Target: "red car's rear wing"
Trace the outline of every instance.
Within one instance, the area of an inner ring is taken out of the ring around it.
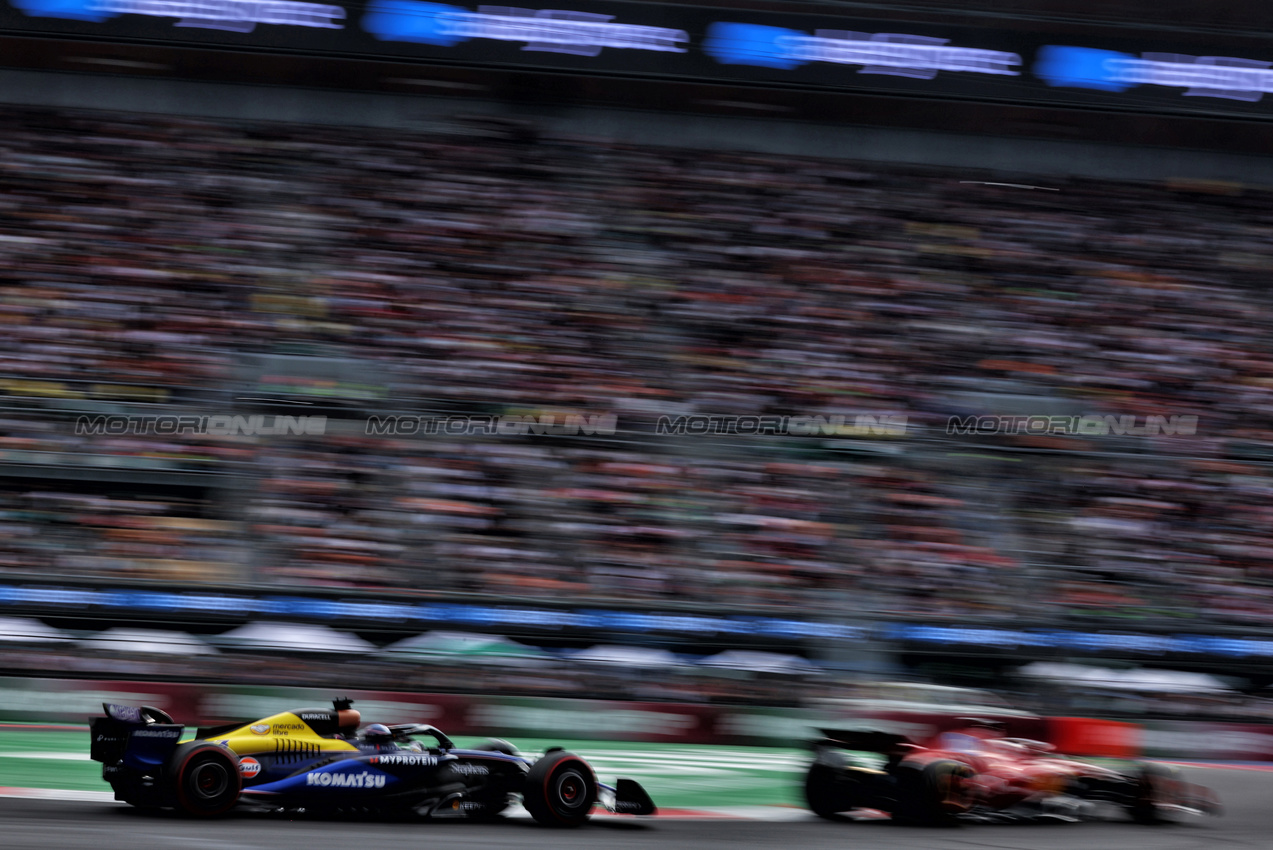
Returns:
[[[864,729],[819,729],[824,738],[816,743],[823,746],[833,746],[845,749],[886,754],[894,752],[901,748],[915,746],[914,742],[904,735],[880,730]]]

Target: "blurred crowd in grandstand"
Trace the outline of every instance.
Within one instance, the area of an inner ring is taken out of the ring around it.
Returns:
[[[1273,194],[1253,188],[1050,180],[1047,191],[968,183],[985,175],[814,159],[657,148],[461,125],[435,134],[4,110],[0,124],[0,462],[11,478],[0,494],[0,572],[174,581],[300,585],[754,607],[828,616],[851,612],[1009,619],[1044,614],[1265,624],[1273,611],[1273,487],[1261,452],[1273,450],[1273,310],[1263,280],[1273,261]],[[76,435],[69,413],[227,411],[245,395],[301,400],[330,417],[329,436]],[[337,420],[393,411],[616,413],[620,433],[608,438],[398,437],[339,430]],[[944,430],[948,416],[1025,411],[1200,417],[1195,435],[962,442]],[[653,434],[656,418],[683,414],[906,415],[905,437],[835,441]],[[207,473],[202,491],[90,485],[94,469]],[[77,482],[31,480],[52,467],[79,469]],[[245,379],[244,362],[265,355],[271,368]],[[301,358],[332,366],[289,372],[280,365]]]

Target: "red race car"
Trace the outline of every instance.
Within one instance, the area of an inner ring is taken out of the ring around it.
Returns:
[[[982,726],[948,737],[940,749],[917,745],[903,736],[887,732],[822,730],[825,738],[815,743],[816,759],[807,772],[804,791],[809,808],[823,818],[845,820],[888,814],[896,822],[930,825],[963,821],[1077,820],[1098,816],[1103,808],[1119,807],[1138,823],[1160,823],[1187,814],[1219,814],[1219,801],[1210,789],[1185,781],[1177,768],[1156,764],[1134,764],[1126,771],[1118,771],[1055,754],[1050,744],[1026,739],[997,737]]]

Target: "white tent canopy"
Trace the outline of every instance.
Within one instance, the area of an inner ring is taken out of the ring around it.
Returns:
[[[0,617],[0,642],[50,643],[67,641],[71,639],[61,631],[35,619],[27,618]]]
[[[445,660],[496,666],[546,666],[554,663],[554,658],[543,650],[497,635],[449,631],[432,631],[388,645],[384,651],[388,657],[404,660]]]
[[[569,657],[573,660],[593,664],[605,664],[623,667],[650,669],[682,666],[683,662],[677,655],[666,650],[654,648],[619,645],[598,645],[571,653]]]
[[[728,650],[703,659],[699,662],[700,666],[746,671],[798,675],[810,675],[822,672],[818,666],[801,656],[749,650]]]
[[[351,633],[338,631],[322,625],[276,622],[266,622],[247,624],[215,638],[216,643],[231,647],[258,650],[274,650],[286,652],[342,653],[364,653],[375,649],[374,645]]]
[[[1175,693],[1217,693],[1228,692],[1233,690],[1221,680],[1208,674],[1179,671],[1142,668],[1123,670],[1053,662],[1034,662],[1021,668],[1018,672],[1026,677],[1114,690],[1170,692]]]
[[[118,627],[108,629],[78,642],[83,648],[112,652],[123,652],[143,654],[202,655],[217,654],[217,650],[195,636],[178,631]]]

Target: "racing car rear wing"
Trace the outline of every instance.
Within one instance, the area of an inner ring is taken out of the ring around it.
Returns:
[[[175,748],[184,730],[184,725],[172,723],[170,718],[164,711],[150,707],[138,707],[103,703],[105,716],[92,718],[90,722],[91,741],[90,758],[109,766],[124,762],[130,766],[144,769],[161,765]]]
[[[903,748],[916,746],[913,741],[901,734],[873,729],[818,729],[824,739],[815,742],[815,746],[832,746],[850,750],[888,754]]]

